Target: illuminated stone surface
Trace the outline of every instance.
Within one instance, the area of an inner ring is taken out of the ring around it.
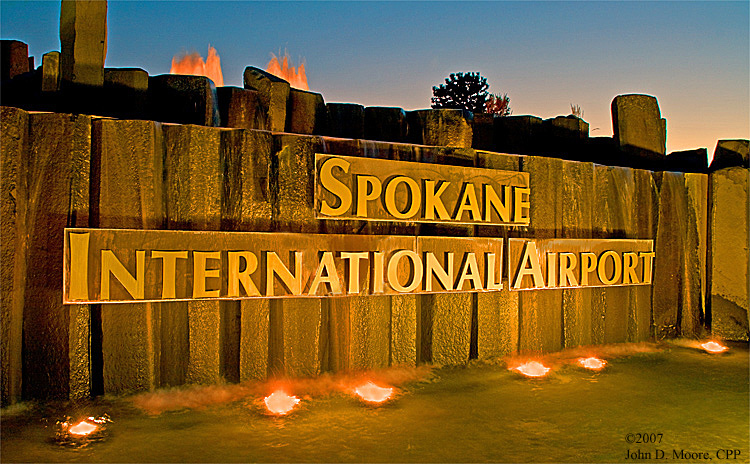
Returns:
[[[593,208],[594,238],[608,237],[613,238],[635,238],[633,215],[635,188],[634,170],[629,168],[594,166],[594,191],[596,195]],[[597,329],[603,329],[603,338],[601,342],[595,339],[596,343],[616,343],[629,341],[628,328],[631,308],[630,303],[633,297],[633,286],[593,289],[594,307],[594,315],[604,319],[593,323],[603,322],[603,325],[597,327],[596,333],[602,333]]]
[[[52,51],[44,54],[42,58],[42,83],[41,88],[42,92],[57,92],[60,88],[60,52],[56,51]]]
[[[639,213],[632,215],[632,226],[636,238],[643,239],[654,239],[656,234],[658,206],[658,191],[651,171],[633,169],[635,185],[633,209]],[[646,341],[652,339],[652,286],[637,286],[631,288],[631,298],[629,311],[628,334],[630,341]]]
[[[365,113],[364,106],[358,104],[348,103],[326,103],[328,122],[325,135],[336,137],[354,139],[360,139],[364,137],[364,129]]]
[[[748,245],[749,238],[748,217],[749,174],[747,168],[731,167],[711,172],[709,182],[709,217],[710,231],[709,256],[710,296],[712,331],[714,336],[732,340],[748,340],[748,282],[750,277]]]
[[[165,220],[163,173],[164,148],[161,124],[149,121],[129,121],[102,119],[93,122],[92,193],[94,200],[94,223],[100,228],[159,229],[163,227]],[[131,304],[114,305],[101,305],[102,346],[104,393],[115,393],[153,389],[159,386],[160,322],[161,308],[153,303]]]
[[[240,168],[228,171],[239,180],[229,179],[230,185],[238,185],[237,191],[241,193],[241,201],[227,201],[224,208],[226,218],[239,217],[239,223],[235,225],[228,224],[222,229],[227,230],[260,231],[271,231],[272,214],[271,195],[271,157],[274,145],[272,135],[266,131],[241,131],[242,137],[241,162],[234,164]],[[240,212],[233,211],[238,202],[240,206]]]
[[[269,315],[271,300],[267,299],[240,300],[240,317],[241,329],[239,350],[239,380],[244,381],[254,379],[265,379],[268,373],[269,337]]]
[[[390,297],[391,307],[390,364],[394,366],[402,365],[407,366],[413,366],[417,363],[418,347],[419,342],[418,329],[419,324],[418,319],[420,299],[417,295],[399,295]]]
[[[104,86],[107,103],[105,108],[107,114],[120,118],[145,119],[147,116],[149,76],[145,70],[136,68],[104,68]]]
[[[275,131],[283,132],[286,127],[288,101],[291,87],[288,82],[263,70],[253,67],[247,67],[243,73],[244,88],[258,91],[261,99],[262,106],[268,110],[268,130]]]
[[[278,170],[274,173],[276,182],[272,184],[273,216],[276,230],[288,232],[317,232],[319,226],[314,214],[314,154],[322,150],[322,141],[320,137],[287,135],[275,135],[274,140],[274,154],[275,160],[271,162],[276,166]]]
[[[683,273],[681,280],[680,298],[682,302],[680,332],[682,337],[701,337],[706,313],[705,305],[707,285],[706,274],[708,203],[708,175],[695,173],[685,173],[684,177],[686,196],[686,219],[685,223],[686,233],[682,249],[683,259]]]
[[[72,0],[62,1],[60,22],[61,62],[62,80],[80,86],[93,86],[102,87],[104,80],[104,66],[107,50],[107,2]]]
[[[561,237],[583,239],[592,238],[592,224],[594,195],[594,166],[590,163],[562,161],[562,196],[561,200],[562,216],[562,224]],[[588,288],[562,289],[563,339],[563,343],[566,348],[583,345],[588,345],[592,343],[592,289]]]
[[[87,305],[62,306],[62,288],[49,282],[61,282],[63,227],[86,227],[89,223],[89,185],[91,138],[91,118],[87,116],[51,113],[29,114],[28,192],[26,222],[28,246],[27,263],[34,263],[34,272],[27,272],[25,280],[24,326],[34,330],[24,330],[24,395],[38,398],[53,397],[82,398],[90,392],[89,309]]]
[[[713,170],[720,169],[725,167],[740,166],[746,167],[750,166],[749,161],[750,142],[746,139],[732,139],[728,140],[719,140],[715,149],[713,159],[710,168]]]
[[[525,156],[521,162],[522,171],[529,173],[531,191],[530,226],[524,235],[539,238],[555,238],[557,233],[562,227],[562,184],[559,180],[559,174],[562,170],[562,160],[532,156]],[[562,290],[545,290],[543,291],[528,291],[520,292],[519,300],[520,326],[520,339],[519,346],[521,351],[552,351],[562,349]]]
[[[406,142],[407,128],[406,113],[402,108],[394,107],[366,107],[364,111],[364,138],[369,140],[395,142]]]
[[[324,127],[327,122],[327,118],[326,107],[322,95],[318,93],[296,89],[290,89],[287,117],[287,132],[302,134],[321,134],[325,131]]]
[[[321,337],[327,337],[324,326],[324,314],[321,308],[321,299],[284,298],[271,300],[269,317],[270,325],[269,348],[269,374],[274,375],[285,375],[290,377],[307,376],[313,376],[321,373],[324,354]]]
[[[25,111],[10,107],[2,107],[0,117],[1,128],[0,133],[0,164],[0,188],[2,215],[0,219],[0,237],[2,242],[0,268],[0,283],[2,342],[0,349],[0,371],[2,378],[2,387],[0,401],[3,407],[21,398],[22,376],[22,356],[23,340],[22,335],[24,304],[24,276],[26,272],[26,261],[27,243],[24,237],[27,230],[26,209],[28,193],[26,172],[23,168],[28,156],[29,140],[28,124],[29,116]]]
[[[2,40],[0,43],[1,48],[0,55],[0,79],[3,81],[24,73],[29,72],[28,45],[23,42],[15,40]]]
[[[220,119],[215,86],[209,78],[201,76],[165,74],[149,77],[148,90],[148,96],[151,118],[157,121],[206,126],[220,126]]]
[[[432,109],[407,112],[409,142],[433,146],[443,146],[463,148],[471,148],[473,136],[471,124],[472,116],[470,112],[454,109]]]
[[[264,130],[270,129],[268,117],[268,109],[263,103],[263,99],[259,91],[229,86],[223,86],[216,89],[221,122],[223,127]]]
[[[661,118],[658,102],[656,98],[648,95],[632,94],[628,95],[620,95],[614,98],[611,107],[613,126],[614,138],[622,150],[630,156],[640,160],[662,162],[666,151],[666,120]]]
[[[389,363],[390,339],[390,330],[383,330],[390,325],[391,314],[390,297],[384,296],[366,296],[360,297],[330,298],[323,305],[328,308],[330,333],[329,334],[329,368],[333,371],[371,369],[387,367]]]

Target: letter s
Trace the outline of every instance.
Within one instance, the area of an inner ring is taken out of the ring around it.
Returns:
[[[350,190],[346,185],[335,178],[332,172],[334,167],[338,167],[348,174],[350,163],[340,158],[331,157],[323,162],[320,169],[320,181],[322,186],[340,200],[340,205],[334,208],[324,199],[322,199],[320,212],[324,215],[329,216],[340,216],[349,210],[352,202],[352,194]]]

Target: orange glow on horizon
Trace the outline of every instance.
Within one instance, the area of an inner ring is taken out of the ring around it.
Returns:
[[[713,341],[709,341],[700,345],[704,350],[710,353],[721,353],[727,351],[728,347],[722,345],[717,342]]]
[[[224,85],[223,74],[221,69],[220,58],[215,48],[208,46],[208,55],[205,61],[197,52],[175,55],[172,60],[170,74],[191,75],[195,75],[208,77],[214,82],[215,86],[220,87]]]
[[[83,436],[89,435],[98,429],[98,426],[90,423],[84,420],[69,428],[68,432],[74,435]]]
[[[272,53],[272,58],[266,67],[266,71],[289,82],[292,87],[303,90],[309,90],[304,62],[302,63],[296,68],[290,65],[290,58],[287,53],[280,59]]]
[[[386,401],[391,398],[392,398],[394,390],[392,387],[381,387],[375,384],[371,381],[368,382],[355,388],[355,393],[364,401],[372,403],[381,403]]]
[[[607,363],[603,360],[595,357],[589,357],[587,358],[579,358],[577,361],[580,366],[587,369],[595,371],[603,370]]]
[[[530,361],[511,369],[516,371],[527,377],[532,377],[536,378],[545,376],[551,369],[536,361]]]
[[[285,415],[291,412],[300,401],[300,399],[295,396],[291,396],[280,390],[277,390],[267,397],[264,398],[264,402],[268,411],[276,415]]]

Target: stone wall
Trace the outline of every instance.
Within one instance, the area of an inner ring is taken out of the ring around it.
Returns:
[[[642,170],[546,156],[554,146],[535,147],[537,155],[509,154],[471,148],[474,120],[462,112],[429,110],[415,113],[342,106],[337,114],[361,115],[369,121],[362,131],[350,120],[347,131],[398,136],[402,143],[268,131],[251,128],[257,123],[267,130],[270,113],[260,119],[246,111],[249,104],[262,113],[265,100],[249,89],[236,89],[219,98],[246,109],[235,128],[105,118],[59,113],[30,113],[14,107],[2,107],[2,405],[20,398],[75,397],[96,393],[122,393],[190,383],[236,382],[274,375],[305,376],[324,372],[425,363],[456,364],[518,352],[540,352],[587,344],[635,341],[681,336],[702,337],[707,329],[723,339],[748,339],[748,188],[747,141],[719,142],[716,169],[709,173]],[[65,226],[123,228],[548,238],[631,238],[655,240],[656,257],[653,286],[488,293],[204,302],[147,303],[89,306],[61,305],[62,230]],[[315,152],[529,172],[532,191],[531,224],[527,227],[455,226],[316,220],[313,209]],[[283,116],[285,121],[316,131],[321,123],[322,98],[301,93],[293,99],[309,118]],[[517,148],[531,141],[525,133],[568,126],[570,121],[536,122],[520,121]],[[571,139],[560,152],[581,146]],[[210,95],[200,83],[197,95]],[[407,144],[403,140],[432,142]]]

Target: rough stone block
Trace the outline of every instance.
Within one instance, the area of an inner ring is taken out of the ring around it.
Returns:
[[[351,103],[327,103],[326,106],[328,118],[328,122],[326,130],[326,135],[343,138],[356,139],[364,139],[365,113],[364,106]]]
[[[531,191],[530,224],[526,236],[539,239],[548,238],[555,238],[562,227],[562,184],[558,175],[562,170],[562,160],[532,156],[522,157],[521,170],[529,173]],[[562,312],[562,290],[520,291],[519,302],[520,321],[519,326],[519,347],[521,351],[554,351],[562,348],[563,317]]]
[[[421,296],[420,310],[421,326],[421,361],[433,363],[439,365],[459,365],[464,364],[469,360],[470,350],[473,303],[473,295],[469,293],[448,293],[446,294],[430,294]]]
[[[391,322],[391,298],[386,296],[366,296],[358,297],[329,298],[325,300],[323,305],[328,311],[329,324],[328,357],[328,368],[333,371],[361,370],[383,368],[388,366],[390,361],[390,332],[388,328]]]
[[[406,113],[402,108],[394,107],[366,107],[364,114],[364,138],[371,140],[394,142],[405,142],[407,135],[407,128]]]
[[[666,122],[661,117],[657,99],[653,96],[637,94],[615,96],[611,106],[614,138],[622,150],[630,156],[640,161],[662,163],[666,152]]]
[[[708,175],[696,173],[685,173],[684,177],[686,196],[686,234],[684,238],[683,255],[683,274],[681,278],[681,302],[680,335],[684,337],[701,337],[706,316],[706,273],[707,239]]]
[[[15,40],[2,40],[0,43],[0,77],[3,82],[7,80],[30,71],[29,65],[28,54],[28,45],[23,42]]]
[[[324,353],[323,341],[327,339],[327,334],[324,329],[326,322],[320,299],[304,298],[271,299],[269,318],[270,329],[269,342],[269,373],[273,376],[285,375],[289,377],[315,376],[322,372]]]
[[[152,121],[99,119],[93,122],[92,136],[93,140],[91,189],[93,224],[100,228],[159,229],[164,226],[165,216],[163,177],[164,146],[161,125]],[[104,393],[150,390],[160,386],[160,306],[151,303],[101,305],[102,347]]]
[[[263,107],[267,108],[269,129],[273,131],[283,132],[286,127],[288,102],[291,87],[288,82],[276,76],[258,68],[252,67],[247,67],[244,72],[244,85],[245,89],[255,90],[259,92]]]
[[[669,171],[687,172],[698,173],[706,173],[708,168],[707,150],[703,148],[698,149],[680,151],[669,153],[664,160],[664,170]]]
[[[562,227],[561,238],[592,239],[592,223],[594,196],[594,164],[581,162],[562,161],[562,196],[561,200],[562,214]],[[592,289],[586,288],[562,289],[563,332],[564,330],[563,343],[566,348],[571,347],[592,344]]]
[[[748,282],[750,282],[750,256],[748,252],[749,232],[748,224],[749,170],[739,167],[730,167],[711,172],[709,180],[709,219],[710,223],[709,262],[711,329],[714,336],[731,340],[748,340]]]
[[[681,280],[684,272],[684,250],[687,245],[686,238],[688,232],[687,201],[684,174],[672,172],[662,172],[659,190],[658,215],[657,231],[654,244],[656,255],[653,271],[652,302],[656,337],[660,339],[675,337],[680,335],[679,312],[688,310],[687,302],[683,300]]]
[[[710,166],[711,171],[723,168],[735,166],[750,167],[749,157],[750,143],[747,139],[736,139],[732,140],[719,140],[715,149],[713,159]]]
[[[29,140],[29,116],[27,112],[13,107],[1,107],[0,112],[0,146],[0,188],[2,215],[0,222],[0,239],[2,243],[0,250],[0,283],[2,343],[0,347],[0,367],[2,387],[0,399],[0,403],[4,407],[21,399],[22,387],[22,365],[24,294],[24,282],[27,264],[26,263],[27,243],[25,239],[28,190],[27,185],[28,180],[24,168],[28,158]]]
[[[91,388],[89,340],[90,308],[86,305],[62,305],[62,286],[50,284],[62,281],[62,258],[63,229],[67,227],[89,227],[89,186],[91,139],[91,117],[81,115],[46,113],[29,114],[29,151],[27,170],[28,193],[26,218],[27,262],[33,264],[33,269],[29,268],[25,276],[24,305],[24,381],[23,388],[24,396],[37,398],[58,397],[82,398],[88,395]]]
[[[483,113],[478,113],[474,115],[472,122],[472,131],[473,135],[472,140],[472,147],[476,149],[489,150],[494,150],[494,121],[495,117],[493,114]]]
[[[302,134],[323,134],[325,131],[325,125],[327,121],[326,105],[321,94],[297,89],[290,90],[287,114],[287,123],[286,128],[287,132]]]
[[[587,140],[589,133],[589,124],[583,120],[573,115],[567,116],[559,116],[555,118],[547,119],[542,122],[541,133],[542,140],[541,144],[544,151],[551,156],[575,160],[587,160],[582,154],[582,148]]]
[[[503,288],[500,292],[480,293],[476,295],[477,303],[477,353],[479,359],[485,359],[507,355],[517,351],[519,339],[519,292],[509,292],[506,279],[503,283]]]
[[[542,120],[540,117],[523,115],[525,116],[513,116],[499,117],[494,119],[495,143],[495,150],[506,153],[521,154],[534,154],[540,151],[542,146],[541,142]]]
[[[634,205],[633,209],[639,213],[633,215],[633,229],[635,234],[633,238],[654,240],[656,235],[658,204],[658,191],[652,175],[651,171],[635,169],[633,172],[635,180]],[[631,289],[630,322],[628,332],[630,341],[644,341],[653,339],[652,300],[652,286],[638,286]]]
[[[101,87],[104,82],[104,65],[107,49],[107,2],[79,0],[64,0],[61,7],[60,26],[61,60],[62,81],[80,86],[88,86]]]
[[[41,88],[42,92],[56,92],[60,90],[60,52],[56,51],[52,51],[44,54],[42,58],[42,83]]]
[[[148,100],[151,119],[158,121],[207,126],[220,126],[220,119],[215,86],[209,78],[201,76],[165,74],[149,77],[148,88]]]
[[[272,226],[271,180],[272,176],[271,159],[274,145],[272,136],[269,132],[247,130],[240,132],[242,139],[240,162],[235,164],[236,169],[228,172],[230,185],[238,185],[237,192],[241,192],[239,199],[232,198],[225,201],[223,230],[260,231],[270,231]],[[238,208],[239,212],[232,209]],[[236,223],[231,219],[235,218]]]
[[[138,68],[105,68],[104,73],[104,86],[106,98],[106,114],[123,119],[147,119],[147,112],[149,77],[146,71]]]
[[[434,146],[444,146],[464,148],[471,148],[473,139],[472,124],[473,116],[471,112],[455,109],[432,109],[407,112],[408,130],[408,138],[413,143]]]
[[[419,306],[421,299],[415,295],[398,295],[390,297],[391,307],[390,357],[390,365],[395,366],[412,366],[416,365],[419,348]]]
[[[275,135],[274,140],[274,154],[275,160],[271,162],[278,170],[272,174],[276,182],[271,184],[273,204],[273,217],[276,230],[288,232],[300,232],[315,233],[319,231],[319,225],[314,212],[314,191],[315,153],[322,152],[322,139],[318,137],[307,136]]]
[[[224,127],[264,130],[269,130],[270,126],[268,116],[268,108],[264,106],[262,97],[258,91],[229,86],[216,88],[221,122]]]
[[[239,380],[243,382],[249,380],[263,380],[269,373],[269,316],[271,300],[267,299],[240,300],[241,313],[240,317],[241,323],[239,362]]]

